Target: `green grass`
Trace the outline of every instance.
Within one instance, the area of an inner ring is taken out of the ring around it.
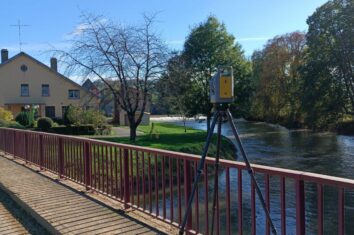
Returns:
[[[204,147],[207,135],[206,131],[187,128],[187,132],[185,132],[184,127],[168,123],[154,123],[154,127],[151,131],[152,126],[141,126],[137,129],[145,134],[141,136],[138,136],[136,142],[131,142],[128,137],[120,138],[115,137],[111,137],[97,138],[102,140],[120,143],[130,144],[154,148],[195,154],[200,155]],[[223,136],[222,140],[221,157],[225,159],[234,159],[235,152],[235,148],[233,144],[230,140]],[[209,148],[209,152],[208,156],[212,156],[212,157],[216,155],[216,135],[214,134],[212,141]]]

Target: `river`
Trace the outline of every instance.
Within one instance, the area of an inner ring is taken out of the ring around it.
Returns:
[[[260,122],[249,122],[238,118],[236,125],[249,159],[251,163],[316,173],[347,178],[354,179],[354,136],[343,136],[327,132],[320,133],[303,130],[289,130],[278,125],[274,125]],[[337,189],[332,187],[325,187],[324,196],[324,234],[337,234]],[[309,183],[305,185],[306,195],[306,234],[317,234],[317,190],[316,185]],[[295,195],[293,182],[286,183],[287,197],[287,234],[295,234]],[[354,226],[352,223],[354,220],[354,191],[350,190],[346,190],[345,195],[346,204],[345,208],[346,224],[345,223],[346,234],[354,234]],[[272,215],[278,228],[280,224],[279,193],[279,179],[271,179],[271,205]],[[244,234],[249,234],[250,220],[250,201],[248,197],[250,189],[248,177],[243,177],[244,207],[244,214],[243,218],[244,228]],[[258,201],[257,203],[257,234],[265,234],[265,221],[264,214]],[[188,120],[185,125],[198,129],[206,130],[206,122],[197,122],[193,120]],[[234,141],[229,124],[225,123],[222,128],[222,134]],[[236,222],[233,226],[233,234],[236,233],[237,212],[231,215],[232,221]],[[237,183],[237,172],[230,172],[232,185]],[[221,196],[225,190],[225,182],[219,181],[220,192]],[[182,121],[168,119],[168,121],[179,125],[183,125]],[[237,211],[237,203],[233,203],[233,207],[230,211]],[[220,179],[225,179],[224,172],[220,172]],[[226,215],[221,211],[221,219]],[[261,188],[263,183],[260,179]],[[239,157],[237,160],[243,161]]]

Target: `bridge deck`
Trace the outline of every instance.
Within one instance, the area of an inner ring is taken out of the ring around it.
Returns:
[[[122,213],[116,212],[105,206],[96,202],[85,196],[34,172],[33,171],[14,162],[4,157],[0,157],[0,187],[4,189],[13,199],[24,207],[30,214],[53,234],[159,234],[160,232]]]
[[[29,234],[22,224],[16,219],[4,205],[0,197],[0,233],[1,235],[14,234]]]

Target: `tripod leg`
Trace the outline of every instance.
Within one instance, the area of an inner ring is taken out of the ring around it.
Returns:
[[[211,234],[212,235],[213,235],[214,230],[215,216],[216,207],[219,193],[218,192],[218,185],[219,161],[220,157],[221,141],[221,135],[222,121],[223,115],[219,115],[218,120],[217,139],[217,144],[216,157],[215,164],[214,183],[214,193],[213,198],[212,215]],[[217,220],[217,230],[218,228],[219,230],[218,225],[219,222]]]
[[[264,198],[257,182],[254,174],[243,147],[241,140],[239,136],[232,116],[229,110],[227,110],[227,116],[234,136],[236,140],[242,155],[247,168],[248,172],[251,177],[252,181],[253,181],[259,198],[261,202],[263,208],[265,212],[266,216],[269,221],[272,231],[273,235],[277,235],[277,231],[271,218],[269,210],[267,208]]]
[[[213,119],[210,130],[209,130],[206,141],[201,158],[199,162],[198,167],[197,173],[194,180],[193,186],[190,197],[188,200],[188,205],[185,212],[182,222],[179,232],[180,235],[183,235],[185,227],[187,223],[189,215],[193,201],[196,190],[198,186],[198,184],[201,174],[202,174],[206,156],[208,152],[209,146],[219,114],[217,110],[214,114]]]

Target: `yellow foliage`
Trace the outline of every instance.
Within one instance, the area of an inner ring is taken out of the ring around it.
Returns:
[[[0,107],[0,118],[1,120],[10,121],[14,119],[14,118],[11,112],[4,109]]]

